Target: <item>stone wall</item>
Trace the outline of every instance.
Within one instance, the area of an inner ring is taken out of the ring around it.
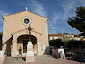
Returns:
[[[3,64],[5,58],[4,55],[4,51],[0,51],[0,64]]]

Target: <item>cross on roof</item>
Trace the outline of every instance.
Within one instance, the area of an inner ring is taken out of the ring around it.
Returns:
[[[26,12],[28,10],[27,6],[26,8],[25,6]]]

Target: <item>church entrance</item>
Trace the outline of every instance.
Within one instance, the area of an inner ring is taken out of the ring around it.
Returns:
[[[23,40],[23,53],[26,53],[27,51],[27,45],[29,40]]]
[[[22,56],[25,56],[27,52],[27,46],[29,39],[30,36],[30,41],[32,42],[33,46],[33,51],[36,56],[37,52],[37,38],[35,36],[31,35],[22,35],[18,37],[17,40],[17,52],[21,46],[22,50]]]

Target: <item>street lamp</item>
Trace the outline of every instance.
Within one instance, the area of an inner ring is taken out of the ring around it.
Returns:
[[[48,32],[51,32],[50,26],[47,27],[49,27]]]

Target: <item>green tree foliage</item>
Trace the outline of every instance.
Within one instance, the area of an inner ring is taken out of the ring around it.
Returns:
[[[0,40],[2,43],[2,34],[0,34]]]
[[[85,49],[85,42],[84,40],[81,44],[81,49]]]
[[[81,46],[82,42],[81,41],[71,40],[67,43],[67,48],[73,49],[77,49]]]
[[[67,48],[67,44],[68,44],[70,40],[66,41],[63,41],[64,44],[64,48]]]
[[[62,39],[58,39],[54,40],[50,40],[49,43],[50,46],[54,46],[56,48],[61,48],[59,47],[64,45],[64,42],[63,44]]]
[[[49,43],[50,46],[54,46],[54,44],[55,40],[50,40]]]
[[[57,39],[55,40],[50,40],[49,43],[50,46],[54,46],[56,48],[60,48],[60,46],[64,46],[64,48],[77,49],[79,49],[81,47],[83,49],[85,49],[85,41],[81,41],[73,40],[63,41],[63,43],[61,39]]]
[[[68,19],[67,21],[70,26],[74,27],[80,31],[81,32],[85,33],[85,7],[81,6],[80,7],[76,7],[76,12],[75,10],[76,16]]]

